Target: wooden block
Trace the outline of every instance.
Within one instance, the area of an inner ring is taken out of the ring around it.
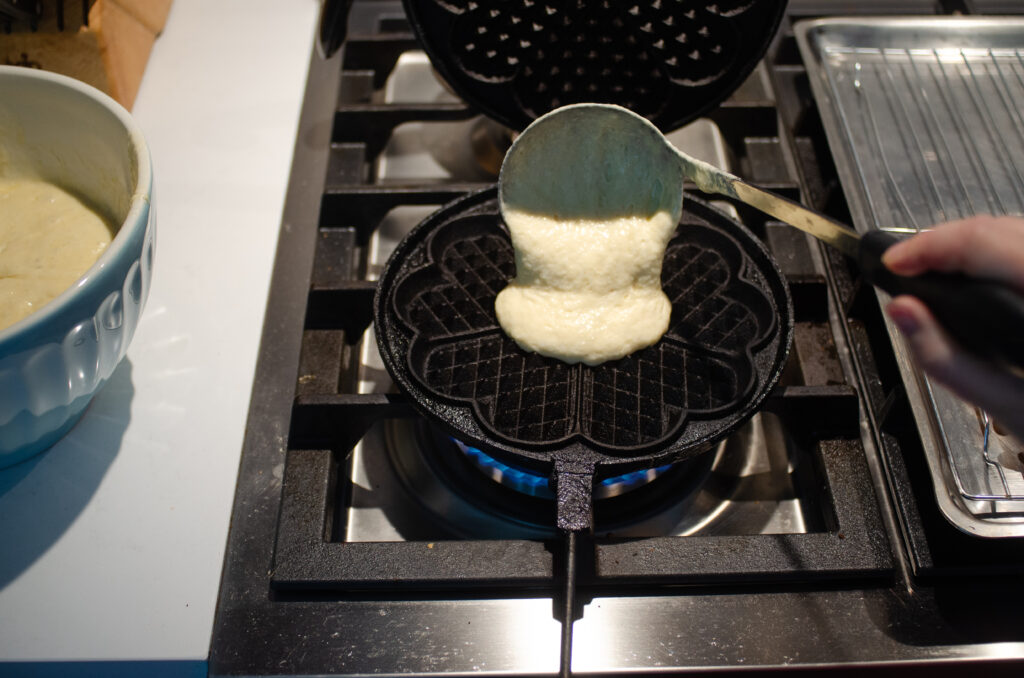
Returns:
[[[164,25],[173,0],[96,0],[88,14],[88,27],[80,13],[76,17],[72,10],[80,3],[65,3],[64,28],[60,29],[54,7],[45,2],[36,30],[32,31],[25,27],[17,27],[9,34],[0,33],[0,63],[34,67],[74,77],[107,93],[129,110],[137,94],[154,41]]]
[[[89,14],[89,30],[97,34],[101,57],[108,82],[109,94],[127,108],[131,108],[141,82],[156,35],[149,27],[128,11],[119,2],[108,0],[97,0]]]
[[[120,8],[134,17],[155,35],[159,35],[165,25],[173,0],[104,0],[110,3],[117,4]]]

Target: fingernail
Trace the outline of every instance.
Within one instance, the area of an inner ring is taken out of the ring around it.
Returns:
[[[916,317],[906,309],[898,305],[890,305],[887,309],[887,313],[899,330],[908,337],[913,335],[920,330],[920,325]]]

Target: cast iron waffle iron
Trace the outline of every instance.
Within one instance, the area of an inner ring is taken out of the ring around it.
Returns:
[[[509,464],[550,474],[557,498],[557,526],[568,534],[562,673],[568,675],[574,600],[576,536],[592,530],[592,489],[595,479],[679,461],[704,452],[751,417],[781,376],[793,333],[793,308],[783,274],[759,240],[743,227],[693,196],[686,195],[682,220],[665,253],[661,285],[673,304],[669,329],[658,343],[621,359],[596,366],[572,365],[524,351],[499,328],[493,300],[515,274],[514,255],[508,231],[501,218],[496,187],[450,203],[413,229],[395,249],[380,277],[374,302],[375,329],[382,360],[394,380],[428,419],[437,422],[459,440],[482,447]]]
[[[421,410],[463,441],[484,447],[510,464],[550,473],[553,463],[567,459],[591,461],[600,477],[679,461],[703,452],[750,417],[777,379],[787,352],[792,325],[788,288],[774,262],[758,240],[744,228],[692,196],[686,197],[684,217],[666,251],[661,285],[673,304],[669,330],[659,343],[624,358],[596,366],[572,365],[523,350],[498,326],[493,300],[516,273],[510,236],[500,216],[496,191],[488,189],[446,206],[418,226],[397,246],[380,279],[375,307],[378,342],[388,369]]]
[[[754,69],[774,35],[785,9],[786,0],[714,0],[706,3],[689,0],[573,0],[565,3],[548,0],[403,0],[409,21],[436,69],[461,97],[492,118],[513,129],[524,129],[534,118],[563,105],[585,102],[616,103],[642,115],[667,132],[705,113],[729,96]]]

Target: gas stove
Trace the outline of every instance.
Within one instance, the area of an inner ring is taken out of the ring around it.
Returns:
[[[243,452],[210,658],[211,675],[555,674],[559,667],[561,551],[548,479],[504,463],[428,424],[391,382],[376,348],[371,319],[376,280],[387,257],[407,232],[443,204],[492,186],[511,133],[462,102],[436,78],[397,2],[356,2],[351,7],[348,38],[338,57],[311,61]],[[606,479],[595,490],[595,530],[578,563],[572,666],[576,674],[833,667],[837,669],[1019,671],[1024,660],[1024,636],[1017,621],[1023,600],[1024,541],[976,538],[957,531],[939,514],[916,426],[877,301],[843,257],[740,203],[716,202],[766,243],[786,276],[796,309],[794,344],[780,384],[756,416],[712,450],[685,463]],[[796,19],[836,12],[794,1],[769,55],[725,103],[668,137],[681,149],[839,219],[850,219],[791,28]],[[933,12],[935,3],[908,3],[902,13]]]

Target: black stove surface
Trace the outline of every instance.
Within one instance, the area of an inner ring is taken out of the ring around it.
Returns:
[[[492,478],[520,472],[486,465],[419,419],[411,404],[393,389],[372,356],[371,309],[382,243],[438,206],[494,184],[485,167],[449,171],[444,177],[408,175],[389,157],[411,132],[473,126],[477,113],[449,95],[403,103],[388,96],[401,60],[418,49],[398,2],[355,2],[347,42],[337,57],[311,62],[243,451],[210,659],[211,675],[550,674],[558,670],[560,550],[551,503],[528,477],[501,485]],[[939,514],[916,432],[875,298],[863,288],[850,261],[741,204],[724,205],[771,248],[791,288],[797,321],[794,345],[782,382],[750,425],[687,468],[666,470],[638,488],[597,501],[597,529],[581,564],[572,668],[578,674],[803,668],[892,671],[1021,671],[1024,548],[1019,540],[979,540],[954,530]],[[781,32],[761,67],[725,103],[709,114],[733,173],[841,219],[849,218],[790,27],[798,19],[854,11],[842,4],[792,2]],[[857,12],[919,14],[987,9],[930,2],[858,3]]]

